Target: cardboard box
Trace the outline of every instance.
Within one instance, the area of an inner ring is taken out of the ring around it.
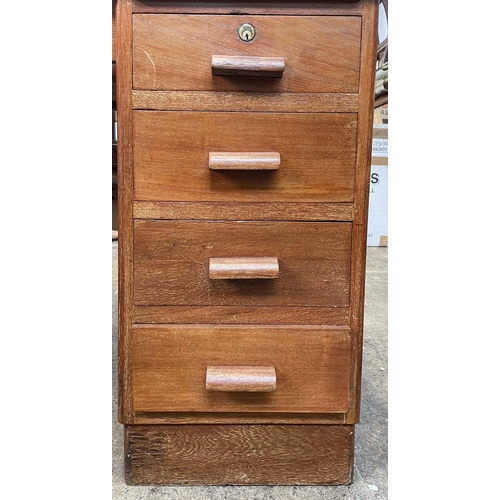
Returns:
[[[372,159],[370,183],[367,246],[388,246],[388,125],[379,124],[374,125],[372,147]]]
[[[373,120],[374,125],[384,124],[388,124],[388,106],[387,104],[374,109],[374,115],[374,122]]]

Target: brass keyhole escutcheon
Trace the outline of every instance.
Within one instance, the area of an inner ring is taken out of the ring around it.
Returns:
[[[238,31],[239,37],[242,41],[247,42],[248,42],[254,39],[256,32],[254,26],[248,23],[244,23],[246,24],[241,25]]]

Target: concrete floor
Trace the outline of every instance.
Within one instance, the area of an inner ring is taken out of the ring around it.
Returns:
[[[368,247],[366,290],[361,422],[356,426],[355,457],[354,482],[348,486],[327,486],[323,487],[303,486],[261,486],[189,487],[185,486],[173,487],[160,487],[128,486],[123,481],[123,436],[122,427],[117,420],[117,384],[116,379],[117,357],[117,241],[112,242],[113,261],[113,462],[113,476],[112,480],[114,500],[164,499],[207,500],[271,500],[306,499],[387,500],[387,420],[388,416],[387,395],[387,248]]]

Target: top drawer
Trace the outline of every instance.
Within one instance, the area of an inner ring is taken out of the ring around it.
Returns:
[[[361,18],[345,16],[319,16],[191,15],[159,15],[135,14],[133,20],[133,89],[152,90],[273,92],[336,92],[357,93],[360,59]],[[276,58],[284,60],[285,69],[281,77],[255,76],[214,76],[212,72],[212,56],[236,56],[248,58]],[[239,29],[245,23],[251,24],[256,32],[254,38],[249,42],[240,40]]]

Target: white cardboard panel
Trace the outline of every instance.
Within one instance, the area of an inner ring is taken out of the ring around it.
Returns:
[[[372,165],[371,168],[369,201],[368,226],[368,231],[367,246],[385,246],[388,235],[388,165]]]

